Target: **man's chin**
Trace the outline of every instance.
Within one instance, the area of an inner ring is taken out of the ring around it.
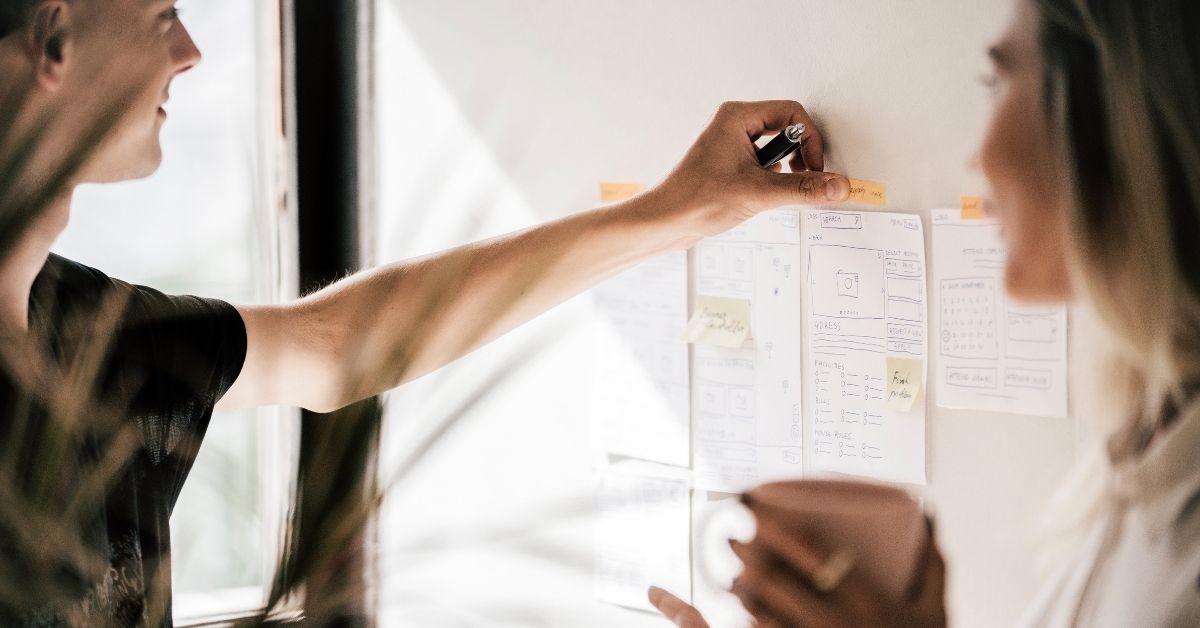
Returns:
[[[157,150],[136,160],[126,160],[122,163],[112,161],[93,169],[84,179],[84,183],[99,184],[104,184],[134,181],[148,178],[157,172],[161,166],[162,160],[161,150]]]

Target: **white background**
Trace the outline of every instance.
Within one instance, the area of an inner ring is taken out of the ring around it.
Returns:
[[[968,167],[989,115],[989,97],[977,80],[988,68],[984,49],[1003,29],[1011,7],[1001,0],[774,0],[546,1],[379,0],[378,82],[382,170],[377,244],[383,261],[397,260],[554,218],[595,205],[598,181],[656,181],[672,167],[721,101],[790,98],[805,102],[829,139],[828,168],[888,184],[889,210],[921,213],[929,236],[928,209],[956,205],[960,195],[985,192]],[[396,485],[381,527],[385,579],[380,588],[385,625],[470,626],[656,626],[663,621],[592,602],[590,524],[593,483],[587,424],[591,390],[590,334],[599,322],[586,298],[564,306],[478,354],[393,394],[385,431],[384,467],[394,466],[447,415],[458,417],[452,428]],[[951,568],[950,605],[958,626],[1011,626],[1039,584],[1030,522],[1071,461],[1075,433],[1069,420],[938,410],[932,389],[928,422],[928,497]],[[455,405],[483,388],[487,394],[464,412]]]

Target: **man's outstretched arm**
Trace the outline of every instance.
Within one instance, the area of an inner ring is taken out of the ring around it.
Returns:
[[[765,209],[787,205],[824,203],[846,199],[850,186],[843,176],[823,173],[822,139],[801,105],[787,100],[758,103],[731,103],[723,106],[678,167],[658,187],[626,202],[578,214],[520,232],[425,257],[365,271],[293,303],[277,306],[239,308],[247,327],[248,353],[241,375],[219,406],[223,409],[263,405],[291,405],[327,412],[395,387],[445,365],[614,274],[655,255],[692,246],[699,238],[724,232]],[[802,149],[792,160],[793,175],[763,170],[756,162],[754,140],[801,121],[811,130]]]

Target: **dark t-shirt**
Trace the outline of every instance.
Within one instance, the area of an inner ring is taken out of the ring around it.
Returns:
[[[52,255],[35,283],[30,302],[30,334],[54,375],[39,380],[34,362],[10,368],[0,359],[0,444],[19,445],[0,452],[0,461],[19,470],[12,487],[0,486],[9,510],[28,515],[0,522],[0,587],[16,587],[16,601],[0,599],[0,624],[27,626],[94,625],[171,626],[170,516],[200,446],[216,403],[238,377],[246,354],[246,329],[237,311],[227,303],[193,297],[168,296],[154,290],[117,281],[96,270]],[[44,539],[36,538],[38,521],[51,521]],[[67,543],[57,526],[76,534]],[[61,596],[48,603],[48,591]]]

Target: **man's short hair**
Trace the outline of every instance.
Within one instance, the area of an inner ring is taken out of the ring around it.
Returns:
[[[32,8],[38,0],[0,0],[0,38],[4,38],[25,26]]]

